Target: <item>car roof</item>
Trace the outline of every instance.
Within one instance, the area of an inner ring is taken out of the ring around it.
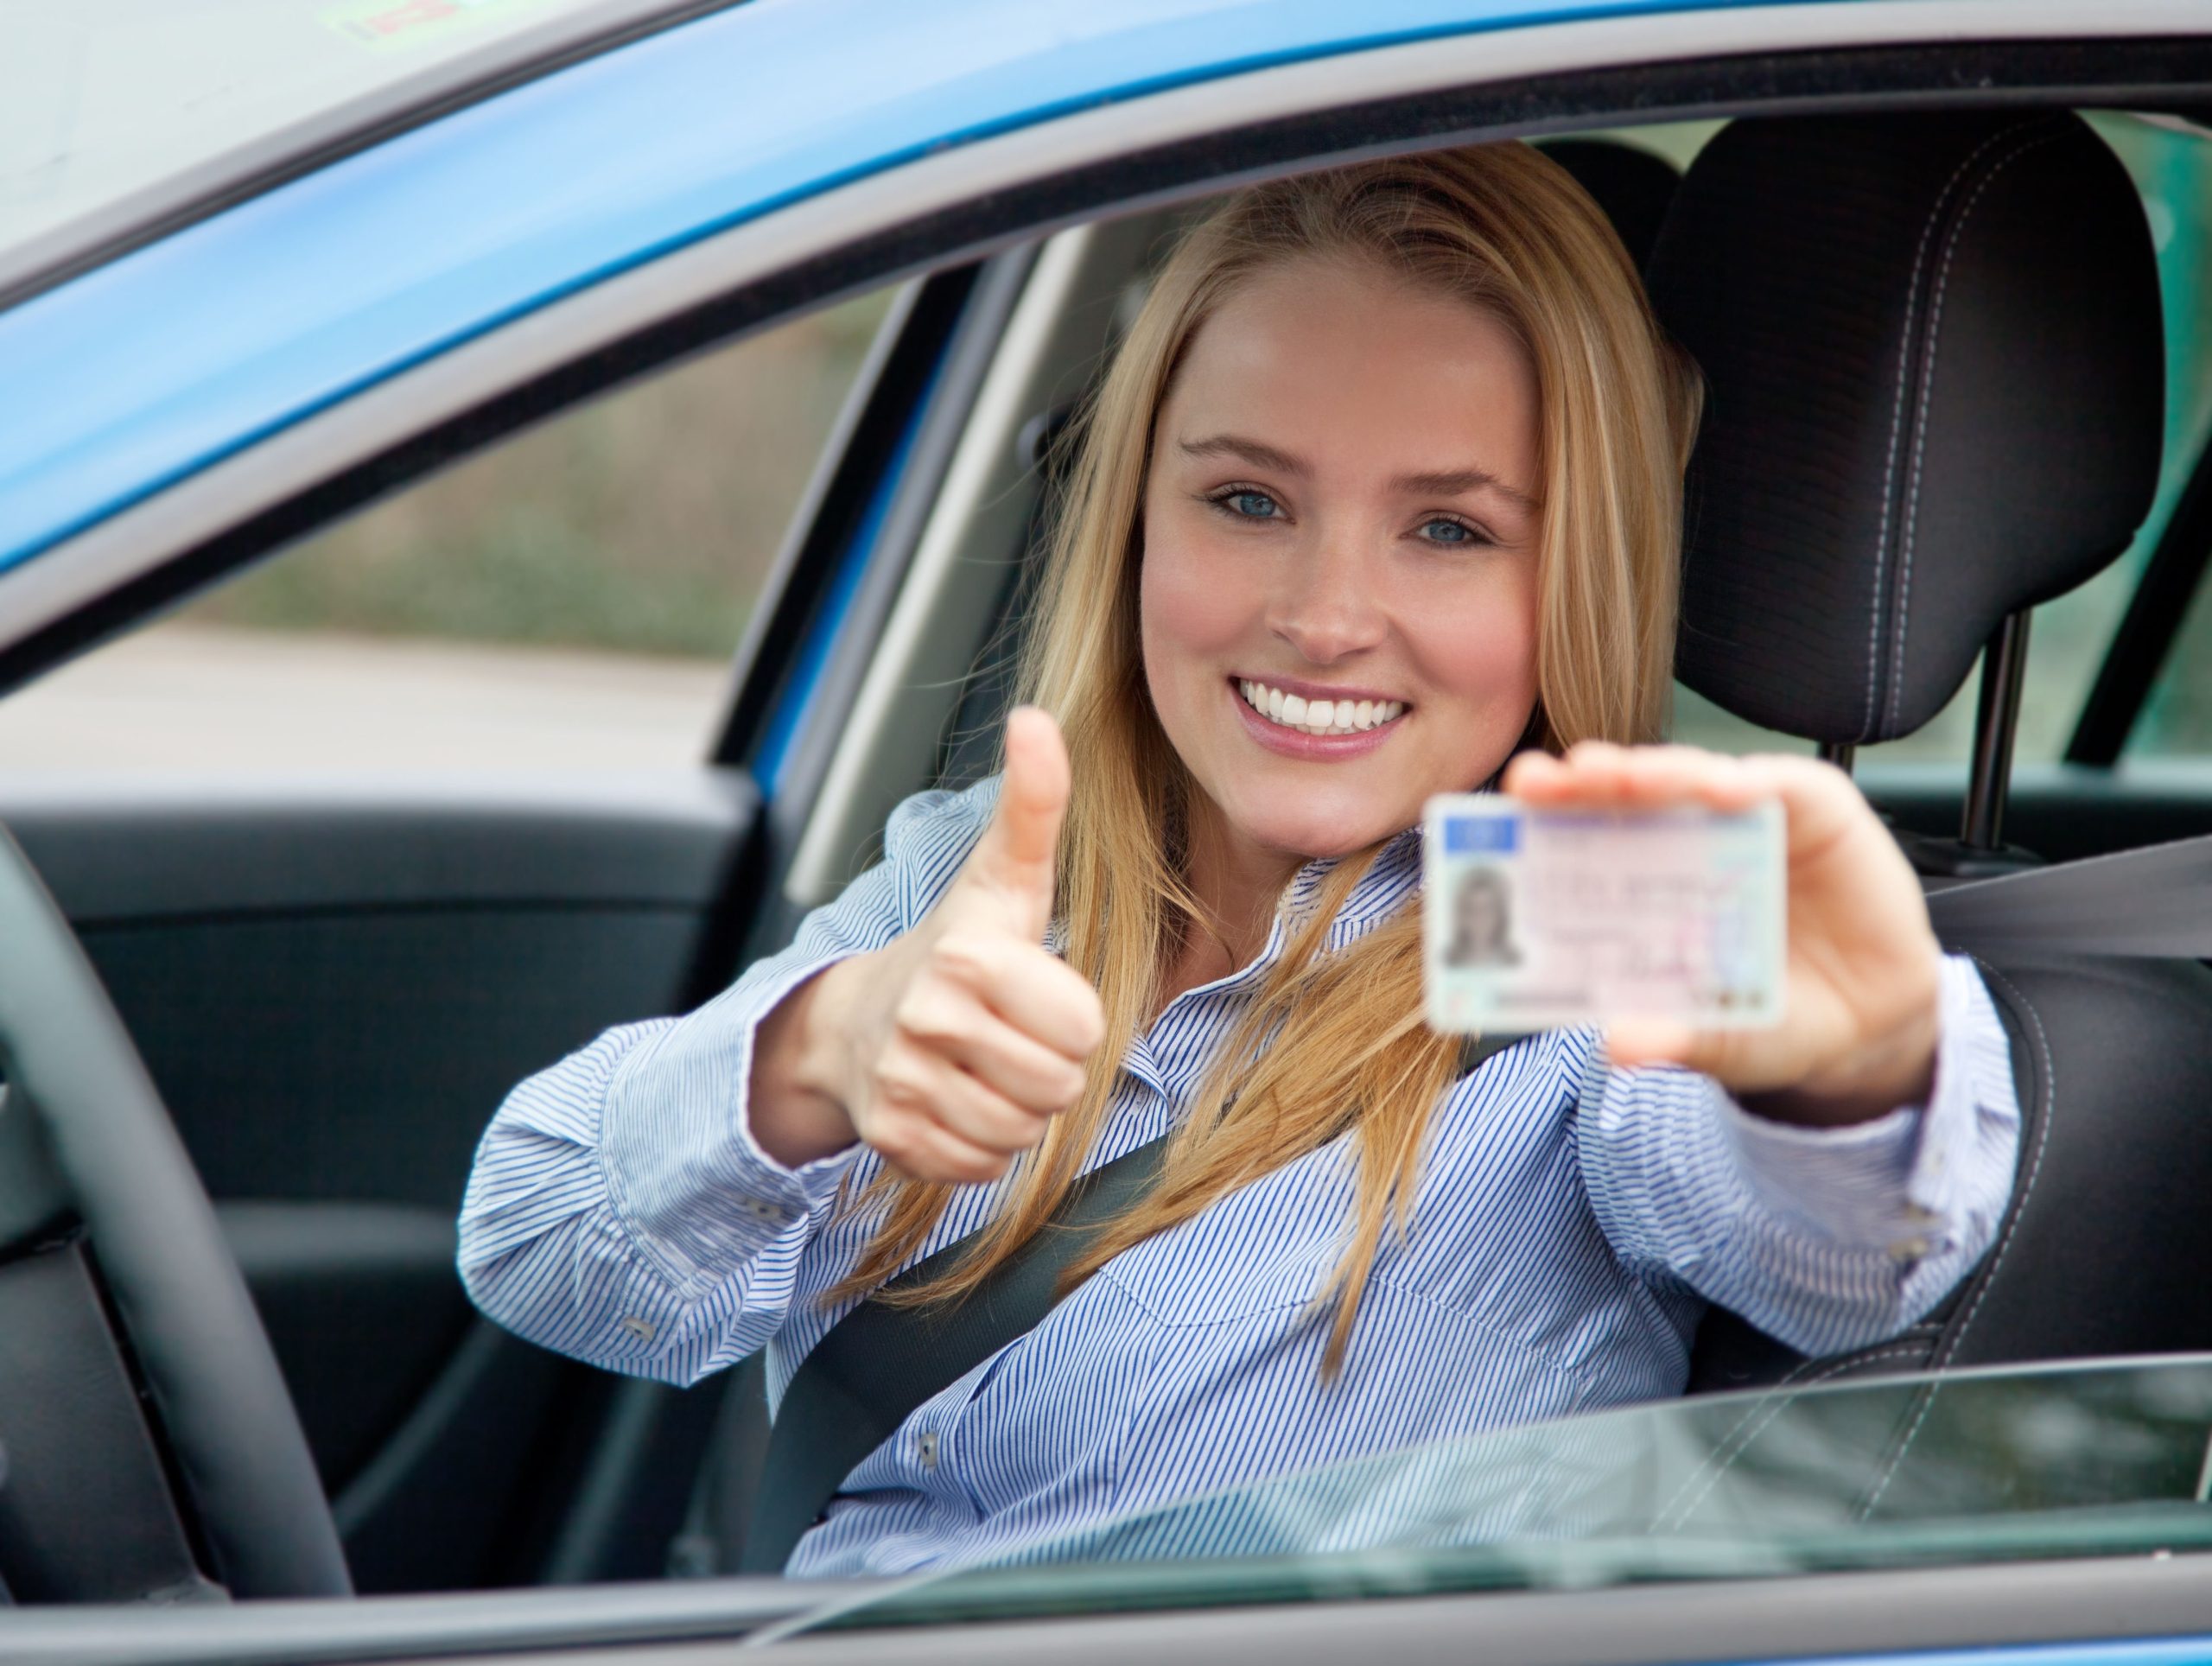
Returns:
[[[665,29],[467,105],[215,213],[0,311],[0,353],[10,390],[0,407],[0,573],[14,569],[169,486],[428,361],[622,273],[852,181],[1075,114],[1266,70],[1526,26],[1677,13],[1712,18],[1697,49],[1726,51],[1732,26],[1722,14],[1885,12],[1856,5],[1745,6],[1737,0],[1131,0],[1111,8],[1036,0],[756,0]],[[2175,28],[2179,7],[2139,7]],[[2109,5],[2095,15],[2101,31],[2120,27]],[[1925,0],[1916,14],[1972,10]]]

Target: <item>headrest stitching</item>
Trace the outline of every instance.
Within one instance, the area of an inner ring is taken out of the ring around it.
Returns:
[[[1859,741],[1871,742],[1875,736],[1879,686],[1882,603],[1885,589],[1894,482],[1912,358],[1913,320],[1918,302],[1925,258],[1945,207],[1964,177],[1986,152],[2047,118],[2037,117],[1990,135],[1962,160],[1933,201],[1916,247],[1908,291],[1906,314],[1900,345],[1891,430],[1887,455],[1871,597],[1866,693]]]
[[[1890,694],[1885,716],[1891,728],[1897,724],[1901,696],[1920,487],[1923,472],[1924,446],[1949,270],[1970,217],[1986,190],[2005,169],[2020,157],[2064,136],[2066,128],[2057,127],[2036,137],[2023,132],[2021,142],[1993,162],[1963,204],[1947,237],[1929,319],[1927,345],[1913,424],[1913,456],[1906,513],[1903,528],[1898,591],[1895,608],[1895,636],[1890,670]]]

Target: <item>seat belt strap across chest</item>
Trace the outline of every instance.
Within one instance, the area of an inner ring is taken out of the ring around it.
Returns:
[[[1047,1224],[957,1305],[897,1305],[878,1299],[882,1293],[914,1288],[944,1275],[973,1245],[978,1234],[966,1236],[913,1265],[839,1320],[804,1359],[787,1388],[771,1431],[740,1564],[745,1572],[779,1572],[804,1533],[820,1519],[853,1469],[898,1431],[912,1411],[1040,1322],[1057,1303],[1058,1280],[1110,1220],[1137,1204],[1156,1184],[1167,1136],[1163,1135],[1085,1173]],[[1472,1042],[1462,1057],[1463,1072],[1522,1038],[1503,1037]]]
[[[771,1431],[741,1561],[745,1572],[779,1572],[802,1536],[818,1521],[851,1471],[899,1428],[914,1408],[937,1395],[1040,1320],[1056,1302],[1058,1280],[1109,1219],[1139,1201],[1155,1182],[1166,1138],[1164,1135],[1088,1172],[1047,1223],[965,1299],[955,1304],[903,1305],[883,1300],[885,1294],[913,1289],[943,1275],[969,1251],[980,1234],[969,1235],[927,1256],[838,1320],[804,1358],[789,1383]]]

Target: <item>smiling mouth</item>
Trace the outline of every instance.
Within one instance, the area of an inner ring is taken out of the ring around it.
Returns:
[[[1407,706],[1401,701],[1310,700],[1254,680],[1239,680],[1236,685],[1243,699],[1255,712],[1277,726],[1312,735],[1350,735],[1377,728],[1402,715]]]

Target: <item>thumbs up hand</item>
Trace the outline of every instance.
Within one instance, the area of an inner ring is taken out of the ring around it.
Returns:
[[[757,1036],[751,1111],[755,1138],[779,1160],[798,1163],[862,1139],[895,1168],[918,1180],[973,1183],[996,1180],[1081,1096],[1085,1061],[1104,1036],[1103,1008],[1090,982],[1042,946],[1053,901],[1055,855],[1071,778],[1064,742],[1051,716],[1024,707],[1009,714],[1001,792],[993,819],[947,892],[913,929],[881,950],[839,963],[782,1002]]]

